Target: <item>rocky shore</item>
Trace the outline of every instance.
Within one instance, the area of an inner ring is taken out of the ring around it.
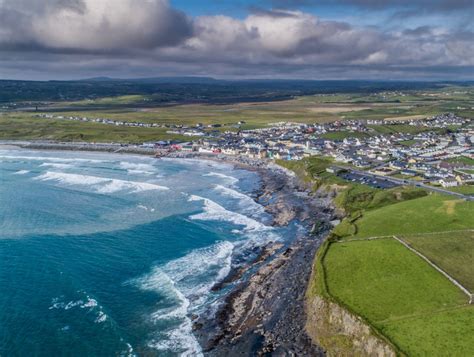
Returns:
[[[331,197],[323,191],[311,192],[290,172],[274,164],[258,160],[214,156],[212,160],[221,160],[259,173],[262,181],[261,189],[256,194],[256,201],[264,205],[267,212],[271,213],[274,218],[273,225],[284,226],[295,220],[305,228],[306,234],[285,246],[275,243],[270,243],[262,249],[259,256],[252,262],[231,272],[224,281],[216,285],[213,290],[217,291],[232,283],[238,283],[226,297],[216,313],[209,316],[195,317],[194,329],[206,355],[213,356],[233,355],[254,356],[315,356],[324,355],[323,350],[314,344],[306,332],[305,295],[316,251],[332,227],[329,222],[335,218]],[[239,282],[240,278],[250,270],[254,273],[249,278]]]
[[[240,157],[178,152],[168,156],[172,158],[188,158],[205,159],[233,164],[237,167],[258,172],[261,179],[261,187],[255,194],[255,200],[264,206],[266,211],[272,215],[274,226],[285,226],[294,221],[304,227],[306,234],[286,245],[271,242],[261,249],[254,261],[238,267],[231,272],[228,277],[213,287],[214,293],[233,285],[216,312],[193,317],[195,334],[200,342],[205,354],[211,356],[233,356],[237,355],[250,356],[315,356],[324,355],[324,351],[313,343],[306,331],[305,295],[316,251],[332,227],[330,223],[335,217],[331,196],[323,191],[312,192],[291,172],[271,162]],[[30,149],[73,150],[88,150],[83,146],[76,148],[74,144],[46,143],[48,144],[24,142],[20,143],[1,143],[0,147],[8,145]],[[109,147],[94,146],[93,151],[118,152]],[[119,152],[150,155],[150,152],[140,152],[124,150]]]

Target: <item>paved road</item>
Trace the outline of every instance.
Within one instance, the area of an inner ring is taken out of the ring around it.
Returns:
[[[465,199],[469,201],[474,201],[474,196],[465,195],[461,193],[455,192],[450,191],[442,188],[430,186],[418,181],[403,179],[395,178],[393,177],[380,175],[347,167],[343,166],[336,166],[336,167],[361,175],[368,177],[371,177],[384,180],[395,183],[401,185],[410,185],[423,188],[431,191],[449,195]]]

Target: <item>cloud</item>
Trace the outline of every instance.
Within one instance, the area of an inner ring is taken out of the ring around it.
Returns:
[[[389,33],[372,28],[356,27],[344,22],[326,21],[310,14],[298,11],[280,11],[274,12],[257,12],[240,21],[229,17],[221,16],[203,17],[196,19],[194,36],[167,54],[180,54],[184,57],[196,56],[214,61],[227,62],[231,61],[257,64],[324,65],[371,65],[375,64],[386,65],[410,64],[422,66],[433,65],[473,65],[472,45],[467,32],[462,36],[457,33],[451,33],[444,29],[428,27]],[[464,46],[464,51],[459,50]]]
[[[368,29],[356,29],[345,23],[330,21],[324,21],[315,16],[301,12],[291,11],[272,11],[253,13],[241,21],[227,16],[213,16],[196,18],[194,36],[172,51],[197,55],[201,57],[208,55],[215,60],[243,59],[252,63],[322,63],[345,62],[353,60],[361,60],[373,53],[381,50],[382,36],[374,30]]]
[[[275,6],[291,8],[302,6],[331,5],[337,5],[352,6],[360,8],[369,9],[406,8],[412,8],[425,9],[429,11],[455,11],[473,8],[472,0],[272,0],[272,2]]]
[[[303,11],[254,9],[245,19],[222,15],[191,17],[175,9],[165,0],[6,0],[0,0],[0,76],[9,76],[13,73],[34,77],[37,73],[69,77],[102,75],[119,76],[177,75],[214,75],[230,77],[260,77],[265,76],[315,78],[364,78],[381,77],[410,78],[455,73],[460,77],[462,72],[472,78],[474,64],[473,33],[468,30],[458,31],[437,26],[421,26],[388,31],[380,28],[362,26],[361,24],[327,20]],[[354,0],[354,3],[366,4],[370,1]],[[31,72],[20,71],[20,67],[26,68]],[[336,0],[348,3],[352,0]]]
[[[143,49],[161,46],[175,45],[191,35],[192,29],[191,21],[185,14],[170,7],[167,0],[45,0],[41,1],[15,0],[4,0],[0,5],[0,46],[17,46],[18,48],[31,47],[51,49],[70,49],[88,51],[101,51],[122,50],[126,48],[134,48]]]

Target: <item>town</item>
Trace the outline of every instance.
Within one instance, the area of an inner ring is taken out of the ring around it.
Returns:
[[[225,128],[218,124],[206,126],[200,123],[192,126],[181,125],[117,121],[101,118],[69,117],[41,114],[37,117],[72,120],[93,121],[105,124],[150,127],[162,126],[170,129],[168,133],[191,137],[189,141],[163,141],[143,143],[139,147],[155,152],[157,157],[161,157],[181,153],[222,154],[252,159],[289,160],[299,160],[311,156],[333,157],[335,164],[330,170],[348,180],[380,188],[387,188],[410,183],[430,189],[436,187],[450,188],[458,186],[474,184],[473,148],[474,134],[470,119],[448,113],[415,120],[348,120],[322,124],[305,124],[290,122],[275,123],[268,127],[250,130],[239,130],[245,122],[226,125],[233,130]],[[413,130],[397,130],[400,125]],[[381,132],[380,128],[384,128],[385,133]]]

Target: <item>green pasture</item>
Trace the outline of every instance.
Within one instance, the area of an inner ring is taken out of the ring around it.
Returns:
[[[474,230],[469,231],[450,232],[439,234],[418,235],[406,236],[400,237],[406,242],[415,249],[420,252],[458,281],[471,292],[474,292]]]

